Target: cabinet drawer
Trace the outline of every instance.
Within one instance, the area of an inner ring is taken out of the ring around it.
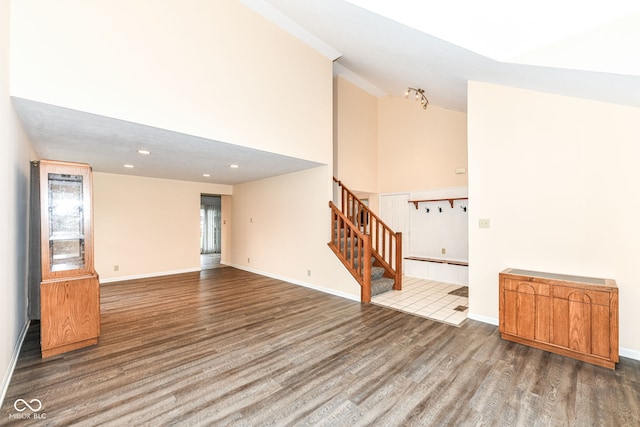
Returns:
[[[564,299],[591,304],[602,305],[608,306],[610,303],[610,292],[602,291],[597,291],[572,287],[556,286],[553,289],[553,297],[555,298]]]
[[[504,289],[521,293],[533,294],[537,295],[548,296],[550,295],[550,285],[544,283],[540,283],[536,282],[517,279],[511,279],[505,277],[502,281]]]

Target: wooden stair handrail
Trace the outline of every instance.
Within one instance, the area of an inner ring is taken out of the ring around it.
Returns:
[[[330,201],[329,206],[331,210],[331,240],[328,245],[347,269],[361,286],[361,301],[367,303],[371,302],[371,270],[372,264],[371,241],[370,236],[359,231],[357,227],[348,219],[334,203]]]
[[[371,235],[372,249],[372,254],[380,265],[385,269],[385,276],[389,277],[394,279],[394,290],[402,290],[402,237],[401,233],[396,233],[373,212],[349,189],[339,180],[334,177],[333,179],[341,189],[341,205],[343,214],[363,233]]]

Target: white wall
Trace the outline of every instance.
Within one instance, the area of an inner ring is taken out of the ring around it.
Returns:
[[[103,1],[61,0],[52,2],[21,0],[13,3],[14,11],[12,74],[11,94],[15,96],[244,146],[329,164],[332,157],[332,146],[326,144],[325,135],[308,131],[321,125],[331,129],[332,116],[323,112],[331,109],[332,89],[316,82],[318,78],[332,79],[332,62],[236,0],[165,0],[115,0]]]
[[[10,18],[9,1],[4,0],[0,2],[0,142],[0,194],[3,201],[0,206],[0,365],[0,404],[4,397],[12,367],[18,352],[22,332],[27,324],[26,306],[27,244],[28,206],[30,165],[30,146],[9,100]]]
[[[469,195],[472,205],[469,215],[470,317],[498,323],[498,273],[508,267],[584,276],[612,278],[617,281],[620,297],[620,353],[640,359],[640,335],[637,330],[640,320],[640,284],[638,280],[637,258],[640,253],[640,200],[637,196],[640,176],[637,160],[640,156],[640,109],[477,82],[470,82],[468,95]],[[479,218],[490,218],[490,229],[478,229]]]
[[[438,258],[461,261],[468,261],[468,216],[469,200],[454,200],[453,208],[448,201],[428,202],[419,202],[417,210],[413,203],[407,203],[410,221],[410,234],[404,238],[409,238],[409,251],[406,255],[431,258]],[[465,198],[469,195],[466,188],[436,190],[410,193],[410,200],[436,200],[449,197],[456,198]],[[466,207],[467,211],[461,208]]]
[[[408,230],[403,231],[403,241],[405,242],[404,257],[408,256],[459,261],[468,261],[468,216],[469,200],[453,200],[453,208],[448,200],[440,201],[420,202],[417,207],[412,203],[406,203],[402,206],[396,207],[404,209],[409,220]],[[403,272],[406,276],[438,281],[453,284],[468,286],[468,266],[411,260],[405,260]],[[446,189],[417,192],[412,192],[407,195],[407,200],[438,200],[448,198],[466,198],[468,194],[467,188],[452,188]]]

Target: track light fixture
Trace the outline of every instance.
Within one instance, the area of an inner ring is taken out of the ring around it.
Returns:
[[[408,99],[412,92],[415,93],[415,100],[421,102],[419,103],[423,106],[421,107],[426,110],[429,103],[429,101],[426,96],[424,90],[419,88],[418,89],[410,87],[408,87],[405,93],[405,98],[407,98]]]

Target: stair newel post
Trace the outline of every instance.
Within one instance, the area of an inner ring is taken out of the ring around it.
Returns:
[[[361,287],[361,301],[365,303],[371,303],[371,280],[372,262],[371,237],[368,233],[363,236],[363,244],[364,248],[363,259],[363,283]]]
[[[395,281],[393,289],[396,290],[402,290],[402,264],[403,260],[402,255],[402,232],[396,233],[395,246],[396,244],[395,253]]]

